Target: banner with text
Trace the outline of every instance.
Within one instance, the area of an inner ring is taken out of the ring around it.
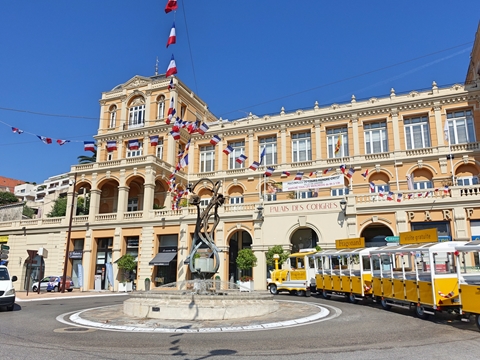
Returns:
[[[344,186],[344,180],[343,175],[337,175],[331,176],[318,178],[301,180],[284,182],[282,184],[282,191],[286,191],[303,190],[321,188],[327,188],[335,186]]]

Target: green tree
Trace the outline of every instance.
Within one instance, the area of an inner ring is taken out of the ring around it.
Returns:
[[[0,205],[6,205],[18,202],[19,200],[15,195],[9,192],[0,191]]]
[[[23,211],[23,215],[29,218],[33,218],[35,214],[35,211],[31,208],[25,205],[24,206]]]
[[[244,270],[248,270],[256,266],[257,264],[257,258],[254,254],[252,250],[248,248],[244,248],[239,251],[236,260],[237,265],[239,269]]]
[[[89,215],[90,197],[88,192],[85,197],[79,197],[77,198],[77,202],[76,215]]]
[[[55,200],[52,210],[47,214],[47,217],[61,217],[66,216],[67,201],[67,197],[60,197]]]
[[[125,254],[117,261],[117,265],[120,270],[122,270],[123,274],[123,281],[127,281],[130,277],[130,273],[137,267],[137,263],[135,262],[135,258],[130,254]]]
[[[83,164],[92,163],[96,162],[96,156],[97,154],[96,149],[92,154],[91,156],[83,155],[77,157],[79,164]]]
[[[275,262],[273,258],[274,253],[279,255],[279,260],[278,262],[280,267],[288,258],[289,254],[289,253],[284,251],[284,250],[281,245],[276,245],[272,247],[267,250],[266,255],[266,259],[267,265],[274,267],[275,266]]]

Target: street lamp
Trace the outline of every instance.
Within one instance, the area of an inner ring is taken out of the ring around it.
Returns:
[[[71,239],[71,233],[73,218],[73,214],[75,206],[75,189],[77,178],[77,173],[75,173],[73,183],[69,184],[73,186],[72,199],[70,212],[69,223],[67,241],[66,245],[65,258],[63,273],[62,282],[62,293],[66,292],[65,291],[66,285],[66,277],[69,255],[69,247]]]
[[[344,215],[346,215],[347,202],[345,198],[343,198],[340,202],[340,207]]]

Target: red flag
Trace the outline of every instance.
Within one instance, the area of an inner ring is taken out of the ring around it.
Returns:
[[[169,13],[170,12],[178,9],[178,4],[177,0],[168,0],[165,9],[165,13]]]

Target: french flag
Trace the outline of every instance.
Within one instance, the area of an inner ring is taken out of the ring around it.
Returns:
[[[387,195],[387,200],[392,201],[394,196],[394,193],[393,192],[389,192]]]
[[[185,152],[188,152],[190,146],[191,140],[192,139],[189,139],[185,146]]]
[[[313,177],[312,176],[317,174],[317,171],[312,171],[314,172],[310,172],[309,177]]]
[[[42,136],[38,136],[37,134],[37,136],[42,142],[46,144],[50,144],[52,143],[52,139],[47,137]]]
[[[117,150],[116,141],[108,141],[106,147],[107,147],[107,151],[110,152],[116,150]]]
[[[128,146],[129,150],[138,150],[140,146],[139,143],[138,139],[132,139],[134,140],[129,140],[128,142]]]
[[[209,128],[207,124],[203,123],[202,123],[198,129],[198,133],[200,133],[202,135],[204,135],[206,131],[207,132]]]
[[[190,123],[187,127],[187,132],[188,130],[189,134],[191,134],[197,131],[198,129],[198,121],[194,121],[196,122],[190,122]]]
[[[95,143],[92,141],[84,141],[84,151],[90,151],[94,152],[95,150]]]
[[[174,84],[173,78],[172,77],[168,86],[168,90],[170,90],[174,89],[175,85]]]
[[[166,47],[168,48],[169,45],[177,43],[176,42],[176,33],[175,24],[174,22],[170,32],[169,37],[167,41]]]
[[[365,178],[367,178],[369,172],[368,168],[364,173],[360,174]]]
[[[168,1],[165,8],[165,13],[170,13],[168,12],[174,11],[178,9],[178,4],[177,0],[168,0]]]
[[[291,175],[291,173],[287,171],[283,171],[282,174],[283,175],[287,176],[287,177]]]
[[[297,172],[296,176],[295,176],[294,180],[302,180],[303,174],[305,173],[301,172]]]
[[[168,124],[170,124],[171,121],[176,112],[174,108],[174,99],[173,95],[170,99],[170,103],[168,111],[168,116],[166,122]]]
[[[340,165],[340,169],[343,174],[345,174],[346,169],[346,165]]]
[[[172,75],[177,74],[177,69],[176,64],[174,59],[174,55],[172,54],[171,60],[169,64],[166,72],[165,77],[174,76]]]
[[[228,146],[222,151],[227,155],[228,155],[233,152],[234,149],[230,146]]]
[[[328,169],[323,170],[323,174],[325,175],[332,170],[332,168],[328,168]]]
[[[188,164],[188,153],[186,156],[181,159],[180,164],[182,167],[186,167]]]
[[[236,160],[237,163],[242,164],[248,157],[243,154],[240,154],[238,158]]]
[[[214,146],[218,144],[221,140],[221,138],[217,135],[215,135],[211,138],[210,143],[210,144],[214,145]]]
[[[397,202],[401,202],[403,198],[403,195],[400,193],[398,193],[397,196]]]
[[[248,167],[251,169],[255,171],[257,170],[260,165],[259,162],[253,161],[253,163]]]
[[[150,136],[150,145],[153,146],[157,146],[159,141],[159,136],[157,135],[153,135],[155,136]]]
[[[424,199],[425,198],[429,196],[431,192],[430,191],[426,191],[423,195]]]
[[[408,199],[412,199],[413,198],[413,194],[411,193],[408,194]]]
[[[379,196],[382,197],[384,196],[384,188],[385,187],[381,186],[378,188]]]
[[[347,174],[348,179],[349,178],[353,178],[352,177],[355,171],[353,168],[350,168]]]
[[[443,192],[444,190],[444,194],[447,195],[449,192],[450,191],[448,186],[445,186]]]
[[[61,146],[71,141],[69,140],[64,140],[58,139],[56,140],[57,144],[59,144]]]
[[[268,167],[265,172],[264,175],[267,177],[271,176],[273,174],[274,170],[274,168],[270,167]]]
[[[175,140],[179,140],[180,138],[180,133],[178,132],[171,131],[170,133],[174,139]]]
[[[370,192],[373,192],[371,193],[375,192],[375,184],[372,182],[369,183],[370,187]]]
[[[14,127],[12,127],[13,134],[14,133],[22,134],[24,131]]]

